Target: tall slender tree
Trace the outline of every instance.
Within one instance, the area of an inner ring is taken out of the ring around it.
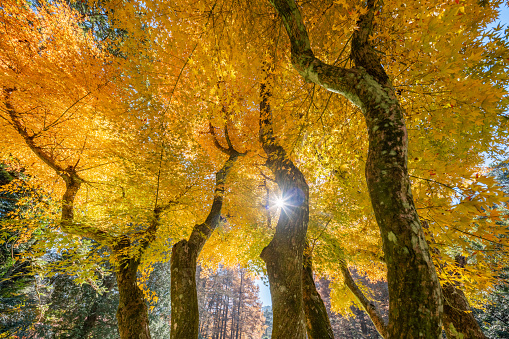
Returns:
[[[244,154],[234,149],[228,133],[227,124],[225,127],[225,136],[227,147],[222,146],[219,142],[214,131],[214,127],[210,123],[210,131],[214,138],[216,147],[229,157],[222,167],[216,174],[216,179],[213,203],[209,214],[204,222],[195,226],[188,240],[182,240],[178,242],[172,247],[171,264],[171,307],[172,311],[171,318],[171,339],[178,339],[197,338],[199,333],[199,312],[196,285],[196,281],[197,259],[205,243],[215,229],[221,221],[221,212],[225,191],[226,178],[238,158]]]

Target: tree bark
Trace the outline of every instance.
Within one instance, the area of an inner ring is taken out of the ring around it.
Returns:
[[[114,252],[118,257],[118,265],[116,270],[119,295],[119,304],[117,312],[117,316],[120,338],[123,339],[151,339],[149,329],[148,314],[142,290],[137,286],[137,270],[140,263],[140,259],[131,258],[128,252],[131,245],[127,236],[123,236],[118,243],[114,245]]]
[[[444,329],[448,339],[474,338],[480,338],[485,339],[486,337],[483,333],[477,321],[473,316],[468,300],[461,289],[462,284],[452,280],[445,283],[442,287],[444,302],[444,310],[443,315]],[[466,264],[466,258],[458,254],[455,258],[455,264],[460,268],[464,268]],[[429,223],[425,220],[421,220],[422,228],[429,230]],[[434,248],[432,254],[440,258],[441,254],[439,249]],[[427,233],[432,244],[436,243],[432,233]],[[445,267],[439,267],[440,270]]]
[[[197,258],[205,243],[219,223],[225,189],[224,188],[227,175],[237,158],[243,154],[234,150],[228,137],[227,128],[225,132],[228,144],[228,148],[221,147],[216,139],[216,146],[229,155],[228,159],[220,170],[216,174],[216,182],[214,198],[211,210],[205,222],[195,226],[189,240],[181,240],[172,247],[171,264],[171,339],[193,339],[198,338],[199,330],[199,311],[196,284],[196,278]]]
[[[304,339],[306,335],[305,321],[302,292],[302,259],[309,217],[309,193],[308,186],[303,175],[287,156],[285,150],[277,144],[273,134],[272,117],[269,101],[271,96],[268,69],[264,69],[264,79],[261,86],[260,121],[260,140],[264,150],[268,157],[266,165],[273,173],[286,205],[281,210],[274,237],[270,243],[262,251],[260,256],[266,263],[270,287],[274,318],[272,334],[272,339],[284,339],[289,338]]]
[[[304,308],[306,319],[306,326],[308,339],[334,339],[334,335],[327,312],[326,308],[321,297],[316,288],[313,276],[312,261],[312,256],[307,243],[303,256],[302,284]]]
[[[442,292],[417,213],[413,201],[407,167],[408,140],[403,111],[398,101],[391,83],[380,62],[376,52],[369,44],[368,38],[371,31],[375,7],[374,0],[368,0],[368,12],[360,18],[358,23],[359,29],[354,32],[352,42],[352,57],[357,67],[349,69],[328,65],[316,58],[311,50],[308,35],[299,10],[294,0],[270,0],[281,16],[291,42],[292,62],[297,71],[306,79],[334,92],[343,95],[362,110],[367,124],[369,140],[369,149],[366,167],[366,178],[372,204],[383,242],[383,247],[388,269],[388,282],[390,298],[390,310],[388,332],[388,338],[440,338],[442,329]]]
[[[443,286],[444,301],[444,313],[443,317],[444,323],[444,329],[448,338],[451,339],[478,338],[484,339],[488,338],[483,333],[478,323],[474,317],[467,299],[463,292],[452,283],[448,283]]]
[[[171,258],[171,339],[198,338],[199,317],[197,293],[196,288],[196,251],[189,246],[187,240],[181,240],[173,246]]]

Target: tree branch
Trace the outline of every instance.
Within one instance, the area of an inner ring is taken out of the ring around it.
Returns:
[[[294,0],[269,0],[281,16],[284,25],[290,39],[291,47],[291,57],[292,63],[299,73],[304,79],[320,85],[326,89],[343,95],[357,106],[362,107],[362,103],[359,98],[358,89],[355,88],[355,84],[363,77],[365,72],[358,69],[347,69],[340,67],[328,65],[315,57],[313,51],[311,50],[309,38],[299,10]]]
[[[341,270],[343,274],[346,285],[358,300],[368,314],[380,335],[384,338],[388,338],[387,326],[385,322],[378,311],[375,305],[366,298],[363,293],[357,285],[354,280],[350,273],[346,263],[344,259],[341,259]]]
[[[216,173],[216,179],[214,197],[210,212],[207,217],[204,223],[196,225],[194,227],[190,237],[188,243],[193,246],[195,251],[200,252],[206,241],[210,236],[215,228],[219,225],[221,211],[224,197],[226,177],[233,166],[238,157],[245,155],[245,152],[241,153],[235,150],[231,144],[231,142],[228,142],[228,149],[220,145],[213,130],[213,126],[209,123],[211,133],[214,137],[215,144],[218,149],[230,156],[224,164],[222,168]],[[227,140],[229,140],[228,131],[225,126],[225,133]]]

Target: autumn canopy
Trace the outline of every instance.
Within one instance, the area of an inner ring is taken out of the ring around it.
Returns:
[[[1,189],[13,193],[21,180],[32,187],[30,195],[40,196],[29,210],[20,206],[2,226],[2,234],[16,234],[17,244],[38,239],[27,257],[41,257],[48,252],[74,248],[95,254],[68,259],[72,262],[83,260],[87,265],[69,265],[63,270],[83,283],[94,283],[106,260],[115,273],[119,293],[118,324],[120,338],[150,338],[147,311],[154,296],[144,283],[156,264],[171,260],[171,339],[198,338],[199,324],[196,268],[242,266],[253,275],[267,274],[270,285],[274,318],[272,338],[332,338],[331,325],[313,279],[324,277],[331,281],[333,310],[347,311],[352,301],[364,308],[383,338],[441,338],[444,328],[449,338],[485,338],[469,309],[482,304],[486,295],[498,282],[500,270],[506,266],[509,233],[501,207],[508,201],[487,165],[506,159],[509,47],[506,30],[486,28],[497,18],[501,0],[357,1],[229,0],[63,1],[1,0],[0,5],[0,152],[2,167],[23,174]],[[389,318],[384,320],[365,288],[351,276],[352,270],[372,281],[386,280],[389,292]],[[40,277],[62,269],[48,264],[37,271]]]

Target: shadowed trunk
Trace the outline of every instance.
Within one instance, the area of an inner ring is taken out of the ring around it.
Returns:
[[[467,299],[463,292],[453,284],[448,283],[443,286],[444,301],[444,313],[443,317],[444,323],[444,329],[448,339],[473,338],[487,338],[483,333],[478,323],[474,317]]]
[[[391,83],[380,62],[379,54],[370,46],[369,37],[372,30],[374,12],[383,9],[375,7],[375,0],[367,0],[367,13],[361,16],[358,23],[359,29],[353,33],[351,48],[351,57],[357,67],[347,69],[326,64],[315,57],[311,49],[309,38],[298,7],[294,0],[270,0],[280,15],[291,42],[292,64],[305,79],[344,96],[361,109],[365,117],[369,139],[369,150],[366,165],[366,179],[373,208],[380,231],[388,272],[388,283],[390,298],[390,309],[388,331],[388,338],[440,338],[442,330],[442,292],[413,200],[407,166],[408,138],[404,120],[404,114]]]
[[[265,261],[270,284],[273,312],[273,324],[272,339],[304,339],[306,335],[305,321],[302,292],[302,257],[304,248],[309,216],[309,195],[308,186],[303,175],[287,156],[285,150],[277,144],[273,134],[271,110],[269,100],[271,96],[270,87],[270,80],[267,74],[269,70],[264,68],[264,79],[261,86],[260,121],[260,140],[264,150],[268,157],[266,165],[273,173],[286,205],[281,208],[280,215],[272,241],[263,250],[260,257]]]
[[[306,319],[306,326],[308,339],[333,339],[334,335],[327,312],[326,308],[322,299],[316,288],[316,286],[313,278],[312,259],[312,255],[309,249],[309,246],[306,242],[306,248],[303,255],[302,283],[304,308]]]
[[[213,203],[209,214],[205,222],[195,226],[189,240],[182,240],[175,244],[172,249],[171,262],[171,339],[194,339],[198,338],[199,330],[199,311],[196,284],[196,280],[197,258],[205,243],[219,223],[225,189],[224,187],[227,175],[237,158],[243,154],[234,150],[228,137],[227,128],[225,132],[228,145],[228,149],[220,146],[216,138],[216,145],[220,150],[229,155],[229,159],[225,163],[221,169],[216,173],[216,183]]]
[[[181,240],[173,246],[171,258],[171,339],[198,338],[199,315],[198,302],[196,286],[196,268],[197,250],[190,248],[187,240]]]
[[[467,298],[461,289],[462,284],[451,280],[443,285],[442,288],[444,303],[443,321],[446,334],[448,339],[475,338],[485,339],[486,337],[483,333],[478,323],[474,317]],[[427,236],[432,244],[436,243],[433,234],[429,232],[429,223],[425,220],[420,220],[424,229],[428,230]],[[460,268],[464,268],[466,264],[466,257],[459,255],[455,257],[455,264]],[[435,247],[432,251],[433,255],[441,259],[441,255],[440,250]],[[445,267],[439,267],[440,270]]]

